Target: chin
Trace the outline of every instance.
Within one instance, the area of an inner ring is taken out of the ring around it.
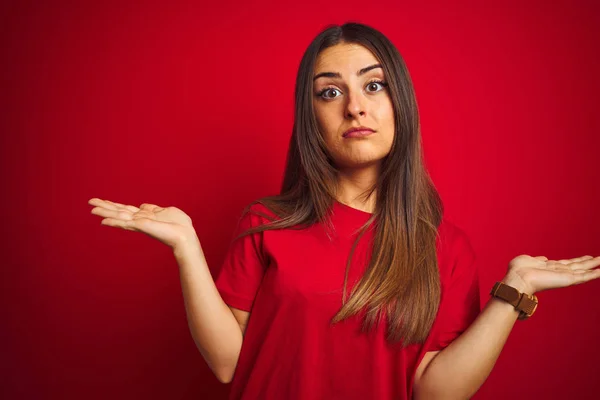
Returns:
[[[345,160],[340,163],[335,163],[340,168],[365,168],[372,167],[381,163],[382,159],[383,158],[375,157],[373,158],[355,159]]]

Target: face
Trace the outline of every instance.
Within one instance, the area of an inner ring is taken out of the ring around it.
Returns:
[[[357,44],[342,43],[326,49],[319,54],[315,65],[313,89],[313,105],[317,121],[325,142],[337,168],[353,168],[370,166],[379,163],[390,151],[394,136],[394,118],[392,102],[388,91],[386,78],[381,67],[369,68],[380,63],[369,49]],[[370,128],[376,132],[366,136],[344,137],[345,130],[359,126]]]

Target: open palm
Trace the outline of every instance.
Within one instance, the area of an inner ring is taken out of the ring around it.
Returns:
[[[88,200],[88,204],[96,206],[90,213],[104,217],[100,224],[129,230],[142,232],[173,248],[191,237],[195,237],[195,231],[193,227],[191,218],[181,210],[176,207],[168,207],[164,208],[153,204],[142,203],[139,208],[131,205],[126,205],[96,198]]]
[[[507,276],[511,277],[523,283],[523,292],[531,294],[545,290],[580,284],[600,277],[600,269],[593,269],[600,265],[600,257],[585,256],[570,259],[550,260],[544,256],[540,256],[532,257],[528,255],[521,255],[510,261]]]

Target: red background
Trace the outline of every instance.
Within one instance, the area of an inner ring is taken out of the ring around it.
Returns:
[[[294,78],[305,47],[326,24],[352,20],[370,24],[388,36],[402,52],[413,78],[422,117],[422,130],[427,164],[444,200],[448,217],[467,231],[478,253],[483,304],[494,282],[502,278],[509,260],[520,254],[543,255],[555,259],[600,254],[598,205],[600,201],[598,94],[600,90],[598,45],[600,14],[593,2],[560,0],[501,3],[325,2],[286,4],[275,2],[147,3],[143,6],[118,2],[4,2],[0,9],[2,102],[0,112],[3,229],[1,389],[3,398],[140,398],[223,399],[228,390],[211,373],[189,335],[175,258],[167,247],[143,234],[102,226],[87,203],[92,196],[135,205],[145,202],[180,207],[192,217],[212,272],[217,272],[242,207],[253,199],[278,192],[292,126]],[[539,293],[540,306],[532,320],[517,322],[491,375],[475,399],[534,398],[589,398],[597,387],[600,323],[597,295],[600,281]]]

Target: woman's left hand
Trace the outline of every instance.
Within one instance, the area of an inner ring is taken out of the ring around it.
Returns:
[[[544,256],[540,256],[532,257],[528,255],[520,255],[510,261],[507,274],[503,281],[504,283],[514,287],[524,293],[531,294],[545,290],[580,284],[600,277],[600,269],[593,269],[600,265],[600,257],[585,256],[571,259],[551,260]]]

